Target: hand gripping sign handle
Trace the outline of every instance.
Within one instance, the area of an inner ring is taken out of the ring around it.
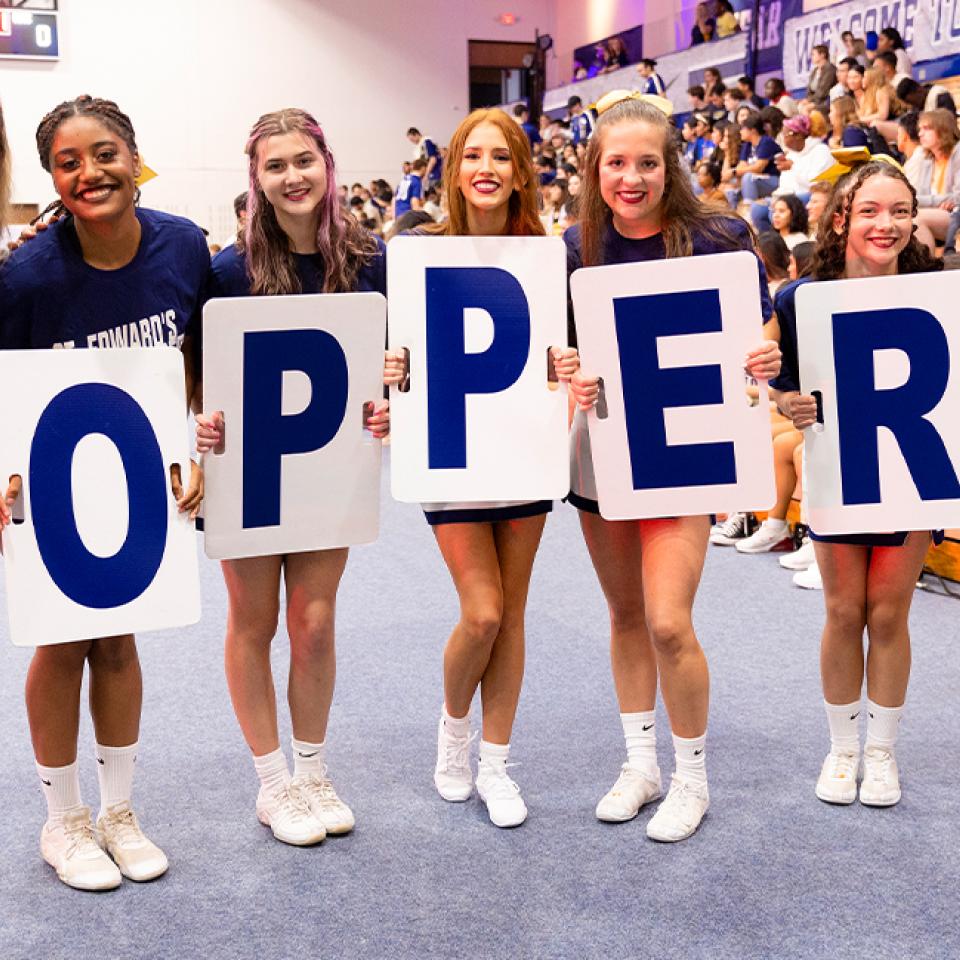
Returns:
[[[816,421],[811,428],[813,433],[820,434],[824,432],[823,402],[822,391],[817,390],[812,390],[811,395],[815,399],[817,408],[816,417]]]

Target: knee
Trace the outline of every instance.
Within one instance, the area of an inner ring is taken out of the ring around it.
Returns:
[[[334,609],[324,606],[294,613],[288,612],[287,624],[291,645],[291,658],[298,663],[304,664],[324,658],[334,648],[335,624]]]
[[[862,605],[841,600],[827,601],[826,608],[826,616],[828,625],[845,636],[856,638],[858,642],[862,639],[862,635],[866,622],[866,612]]]
[[[678,660],[692,643],[696,642],[693,633],[691,620],[687,616],[674,612],[655,612],[647,615],[647,629],[652,643],[659,657],[669,660]]]
[[[463,612],[460,625],[468,641],[472,645],[489,647],[494,643],[500,631],[502,622],[502,607],[498,604],[489,603]]]
[[[634,603],[622,604],[615,604],[611,603],[609,608],[610,614],[611,629],[614,634],[645,631],[647,626],[643,605]]]
[[[99,639],[93,642],[88,656],[91,666],[99,671],[106,671],[121,673],[134,667],[138,664],[138,656],[134,638],[130,635],[117,637]]]
[[[263,610],[254,613],[245,611],[239,612],[232,611],[228,619],[227,640],[231,645],[252,646],[269,645],[277,631],[279,619],[279,611],[277,606]]]
[[[868,604],[867,617],[867,629],[871,644],[878,644],[894,643],[906,634],[907,616],[898,605],[881,602]]]

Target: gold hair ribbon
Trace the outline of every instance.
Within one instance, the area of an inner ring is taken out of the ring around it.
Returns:
[[[634,100],[647,103],[660,111],[668,118],[672,116],[674,109],[671,101],[658,95],[646,94],[635,91],[621,89],[608,92],[596,102],[595,107],[598,117],[619,103],[629,100]]]
[[[835,163],[829,168],[812,179],[816,181],[821,181],[834,184],[842,177],[853,170],[869,162],[877,161],[886,163],[903,173],[903,168],[893,157],[887,154],[872,154],[868,148],[861,146],[855,147],[839,148],[831,151]]]
[[[146,163],[141,160],[141,174],[135,179],[136,186],[141,186],[158,175],[154,170],[149,167]]]

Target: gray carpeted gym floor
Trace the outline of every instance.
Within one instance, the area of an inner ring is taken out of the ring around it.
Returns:
[[[696,609],[697,628],[711,664],[713,689],[708,762],[713,805],[698,835],[681,845],[655,845],[643,834],[650,808],[629,824],[597,823],[592,808],[616,777],[624,752],[608,663],[606,611],[571,508],[560,504],[550,518],[535,569],[528,615],[528,666],[511,758],[531,814],[523,828],[501,832],[488,823],[478,800],[455,806],[439,800],[432,784],[442,645],[457,615],[454,591],[419,508],[393,502],[385,488],[381,539],[351,556],[340,595],[338,684],[328,744],[334,782],[358,815],[356,832],[307,850],[277,844],[255,818],[256,778],[229,704],[221,663],[225,592],[217,563],[201,559],[205,616],[193,629],[141,637],[146,694],[135,800],[143,824],[172,860],[167,877],[100,895],[66,889],[38,854],[44,808],[33,765],[21,693],[30,652],[12,647],[0,624],[0,718],[4,731],[4,818],[0,825],[0,960],[135,958],[595,958],[949,958],[960,954],[956,892],[960,883],[956,705],[959,682],[954,600],[918,591],[912,617],[915,668],[899,752],[905,798],[895,809],[835,808],[816,801],[812,788],[828,743],[818,680],[817,651],[823,595],[796,590],[774,555],[746,556],[712,546]],[[98,803],[88,718],[80,736],[85,800]],[[278,679],[285,675],[288,653],[281,634],[274,655]],[[672,763],[664,716],[659,749],[665,776]]]

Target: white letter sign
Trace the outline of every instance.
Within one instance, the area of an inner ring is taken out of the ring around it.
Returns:
[[[0,403],[5,411],[16,411],[4,426],[0,448],[0,476],[21,475],[24,486],[13,511],[23,519],[6,527],[3,538],[11,635],[16,645],[36,646],[186,625],[199,620],[200,604],[194,523],[177,510],[170,483],[170,467],[179,463],[185,487],[191,474],[186,441],[183,357],[171,349],[9,350],[0,352]]]
[[[769,508],[775,498],[770,422],[766,384],[759,385],[759,406],[748,406],[743,369],[745,356],[762,338],[757,258],[747,251],[578,269],[570,278],[583,372],[603,379],[604,400],[587,415],[601,515],[611,520],[682,516]]]
[[[421,502],[540,500],[564,496],[568,490],[566,389],[548,381],[548,348],[566,345],[565,246],[559,237],[397,237],[389,243],[388,260],[391,350],[409,350],[410,372],[409,393],[391,389],[392,435],[392,491],[397,500]]]
[[[384,402],[382,381],[385,335],[385,300],[379,293],[357,293],[215,299],[204,307],[204,409],[223,413],[225,423],[223,451],[206,454],[205,550],[212,558],[234,558],[335,548],[376,540],[379,526],[381,444],[364,426],[366,413]]]
[[[809,518],[812,529],[819,534],[871,533],[956,527],[960,522],[960,372],[951,366],[951,356],[960,357],[960,324],[955,313],[960,299],[960,276],[949,272],[803,284],[796,292],[798,344],[802,393],[819,396],[823,427],[805,430],[805,457]]]

